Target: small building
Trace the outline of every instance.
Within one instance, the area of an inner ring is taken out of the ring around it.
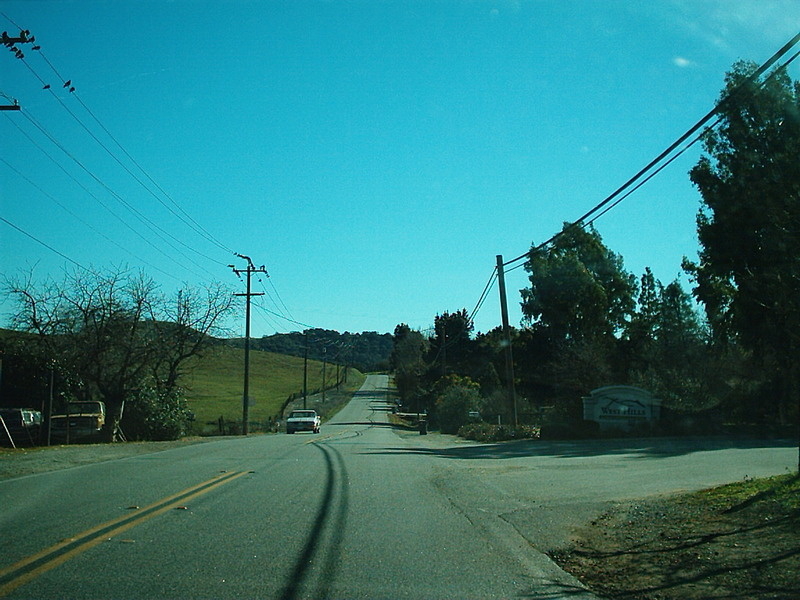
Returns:
[[[617,385],[601,387],[590,392],[589,396],[583,397],[583,420],[598,422],[601,430],[617,429],[627,431],[644,424],[653,424],[661,418],[661,401],[645,390],[631,386]]]

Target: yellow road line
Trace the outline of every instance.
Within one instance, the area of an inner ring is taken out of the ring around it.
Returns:
[[[71,538],[67,539],[26,558],[0,571],[0,578],[24,568],[48,556],[58,552],[81,538],[91,538],[69,551],[59,554],[48,561],[0,586],[0,597],[5,596],[15,589],[104,541],[109,539],[134,527],[211,491],[248,473],[247,471],[221,475],[162,499],[140,510],[140,512],[153,511],[136,518],[131,518],[130,514],[112,520],[89,529]],[[98,533],[124,521],[128,521],[99,536]]]
[[[89,536],[99,531],[107,528],[131,518],[131,512],[105,523],[100,524],[39,552],[20,561],[6,568],[0,569],[0,577],[3,577],[32,563],[75,542],[78,539]],[[210,484],[215,481],[231,475],[228,474],[217,475],[213,478],[155,502],[139,510],[143,512],[150,510],[174,499]]]
[[[336,432],[336,433],[324,435],[325,436],[316,437],[308,441],[304,442],[304,445],[307,445],[328,440],[335,437],[341,436],[343,432]]]

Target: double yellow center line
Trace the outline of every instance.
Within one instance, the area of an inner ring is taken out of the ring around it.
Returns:
[[[155,502],[145,507],[136,509],[134,513],[130,513],[91,528],[4,568],[0,568],[0,598],[44,573],[66,562],[89,549],[134,527],[209,492],[248,473],[248,471],[225,473]]]

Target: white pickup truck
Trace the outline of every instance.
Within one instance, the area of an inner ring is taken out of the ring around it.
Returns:
[[[319,433],[321,421],[320,418],[314,410],[294,410],[289,415],[286,422],[286,433],[291,434],[297,431],[310,431],[313,433]]]

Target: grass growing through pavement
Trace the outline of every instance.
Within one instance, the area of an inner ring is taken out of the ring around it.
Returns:
[[[226,346],[212,347],[202,358],[193,360],[187,373],[182,380],[190,410],[195,414],[195,433],[211,432],[215,430],[220,416],[228,423],[241,422],[244,367],[244,350]],[[303,386],[303,358],[252,350],[250,354],[250,376],[249,395],[251,399],[249,414],[251,423],[263,423],[278,413],[282,405],[291,394],[301,393]],[[323,362],[308,360],[308,387],[309,393],[322,388]],[[336,365],[327,364],[325,380],[329,386],[336,382]],[[349,380],[363,381],[363,375],[351,368]]]

